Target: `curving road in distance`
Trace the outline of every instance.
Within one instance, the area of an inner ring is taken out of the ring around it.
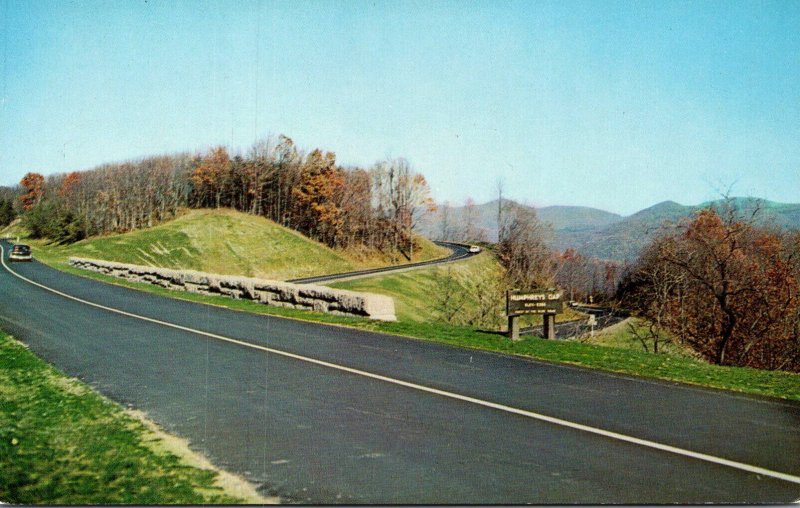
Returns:
[[[383,273],[407,271],[411,269],[463,260],[478,254],[477,252],[470,252],[468,246],[458,243],[439,241],[434,241],[435,244],[450,249],[451,254],[444,258],[437,259],[421,262],[356,271],[303,278],[288,280],[287,282],[302,284],[313,284],[343,280],[349,280]]]

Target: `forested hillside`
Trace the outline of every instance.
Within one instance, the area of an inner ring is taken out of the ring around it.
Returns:
[[[384,160],[366,168],[343,168],[337,165],[335,154],[318,149],[305,153],[287,136],[256,142],[246,154],[230,155],[227,148],[218,146],[203,154],[182,154],[152,157],[122,163],[106,164],[90,170],[45,177],[37,173],[28,173],[16,189],[6,189],[3,193],[13,195],[17,211],[24,213],[23,222],[32,236],[49,238],[61,243],[71,243],[90,236],[129,231],[152,226],[175,216],[180,208],[225,207],[268,218],[332,247],[358,246],[377,251],[396,253],[409,260],[420,247],[411,232],[421,211],[434,207],[425,177],[415,172],[405,159]]]

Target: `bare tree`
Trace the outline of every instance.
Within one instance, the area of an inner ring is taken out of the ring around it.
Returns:
[[[443,205],[439,207],[440,212],[439,229],[439,240],[447,241],[452,240],[452,226],[450,222],[450,205],[447,200]]]
[[[438,270],[434,272],[434,279],[436,286],[434,306],[440,320],[450,323],[455,323],[466,303],[467,297],[462,287],[458,282],[451,266],[448,264],[443,274]]]
[[[554,284],[555,264],[550,251],[545,242],[546,235],[550,230],[538,220],[534,209],[513,205],[506,208],[503,212],[503,222],[500,228],[500,239],[496,248],[498,259],[506,270],[506,276],[511,287],[549,287]]]
[[[501,233],[503,222],[503,197],[504,183],[502,177],[498,177],[496,184],[497,191],[498,195],[497,216],[498,242],[502,240]]]
[[[473,242],[479,240],[476,224],[477,216],[477,212],[474,200],[470,197],[467,197],[464,204],[463,221],[462,233],[460,235],[463,240],[469,242]]]

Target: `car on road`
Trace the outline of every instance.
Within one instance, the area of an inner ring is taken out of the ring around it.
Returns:
[[[13,246],[9,256],[9,261],[32,261],[32,255],[30,246],[22,244],[17,244]]]
[[[479,246],[473,245],[469,247],[469,252],[472,253],[478,253],[482,250],[481,249]]]

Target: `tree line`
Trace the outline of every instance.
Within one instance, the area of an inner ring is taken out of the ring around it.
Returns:
[[[150,226],[174,217],[181,208],[224,207],[266,217],[333,247],[360,245],[379,250],[397,252],[410,259],[417,244],[412,233],[415,222],[423,211],[434,207],[425,177],[415,171],[404,158],[382,160],[367,168],[337,166],[335,153],[316,149],[307,153],[297,148],[291,138],[280,136],[257,141],[245,154],[230,155],[226,147],[218,146],[201,155],[181,154],[146,158],[136,161],[103,165],[90,170],[45,176],[28,172],[15,190],[17,209],[24,214],[24,222],[33,237],[47,237],[62,243],[73,242],[92,235],[124,232]]]

